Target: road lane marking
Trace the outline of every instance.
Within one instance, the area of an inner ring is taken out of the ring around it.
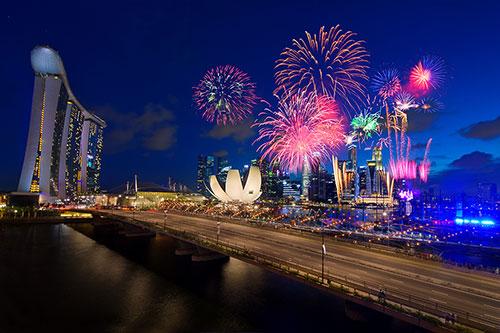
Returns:
[[[447,293],[441,292],[431,289],[432,292],[438,294],[443,295],[448,297],[449,295]]]
[[[491,308],[495,310],[500,311],[500,308],[498,307],[493,306],[486,304],[483,303],[484,306],[487,307]]]
[[[500,317],[498,317],[491,315],[487,314],[482,315],[485,316],[490,317],[495,319],[500,320]]]
[[[429,298],[431,297],[427,298],[432,301],[439,302],[437,303],[447,304],[447,302],[433,298]]]

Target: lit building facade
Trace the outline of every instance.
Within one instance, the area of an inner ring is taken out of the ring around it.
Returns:
[[[45,46],[38,46],[31,51],[31,62],[35,77],[30,123],[24,159],[18,188],[18,192],[40,193],[42,201],[49,201],[70,198],[78,194],[91,193],[96,193],[99,189],[100,172],[102,155],[102,130],[106,125],[104,121],[86,110],[78,101],[71,91],[61,58],[55,50]],[[89,136],[85,136],[85,123],[90,120],[95,123],[95,132],[100,134],[100,139],[96,139],[97,150],[88,140],[95,140]],[[92,155],[94,159],[100,161],[90,180],[83,164],[87,155]],[[89,152],[89,147],[95,150]]]
[[[215,175],[220,183],[225,184],[226,182],[228,171],[232,168],[228,160],[224,157],[218,157],[211,155],[205,155],[201,154],[198,156],[197,173],[197,181],[196,188],[197,192],[206,196],[210,198],[211,194],[209,190],[210,178],[213,175]]]

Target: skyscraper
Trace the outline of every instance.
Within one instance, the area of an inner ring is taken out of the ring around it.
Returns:
[[[208,189],[209,183],[209,179],[211,175],[219,175],[219,171],[217,163],[217,158],[212,155],[204,155],[200,154],[198,157],[197,174],[197,192],[206,196],[210,198],[210,193]]]
[[[253,165],[258,165],[260,169],[262,177],[262,194],[261,198],[266,199],[278,199],[282,197],[283,193],[283,187],[280,178],[279,162],[270,163],[265,159],[251,161]]]
[[[57,198],[64,199],[82,193],[94,193],[99,191],[99,186],[102,149],[102,130],[106,125],[104,121],[86,110],[78,101],[71,90],[61,58],[56,51],[46,46],[36,46],[31,53],[31,62],[35,77],[30,123],[23,165],[18,188],[19,192],[41,193],[41,201],[52,201]]]

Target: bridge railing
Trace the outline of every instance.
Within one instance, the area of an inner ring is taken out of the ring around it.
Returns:
[[[434,318],[427,316],[426,319],[438,321],[443,324],[442,319],[451,314],[457,315],[455,319],[457,323],[487,331],[499,331],[500,323],[485,318],[475,313],[470,313],[457,308],[429,300],[422,297],[395,289],[372,284],[361,279],[353,279],[352,277],[337,275],[327,271],[323,273],[323,278],[320,270],[312,267],[302,265],[268,255],[258,251],[248,249],[244,246],[206,235],[196,234],[168,227],[162,222],[146,222],[125,216],[128,221],[150,228],[154,226],[157,231],[164,231],[184,241],[191,242],[209,249],[245,259],[249,259],[286,273],[291,274],[310,282],[329,288],[336,288],[371,302],[378,302],[382,305],[413,315],[425,317],[424,313],[434,316]],[[379,301],[379,294],[381,287],[385,292],[385,297]]]

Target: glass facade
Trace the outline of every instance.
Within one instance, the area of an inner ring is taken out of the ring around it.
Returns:
[[[103,130],[102,126],[91,120],[85,120],[89,122],[89,128],[87,148],[86,164],[87,182],[87,188],[86,192],[94,194],[100,192],[100,176],[102,159],[103,141]]]
[[[18,188],[18,192],[27,192],[40,193],[43,201],[53,201],[57,198],[62,199],[70,198],[83,193],[96,193],[100,191],[100,175],[102,163],[103,135],[103,129],[106,125],[104,121],[86,111],[77,100],[70,89],[61,59],[55,50],[45,46],[39,46],[34,49],[31,54],[32,67],[35,73],[35,78],[30,123],[24,160]]]
[[[50,178],[49,182],[50,188],[50,196],[58,196],[59,186],[59,168],[61,157],[61,148],[64,129],[64,125],[67,105],[69,95],[65,86],[61,84],[57,105],[55,112],[55,117],[53,137],[52,146],[51,161],[50,166]]]
[[[72,197],[81,192],[81,165],[80,144],[82,136],[82,131],[84,119],[84,114],[77,106],[71,103],[68,127],[66,151],[65,185],[66,195],[68,197]]]

